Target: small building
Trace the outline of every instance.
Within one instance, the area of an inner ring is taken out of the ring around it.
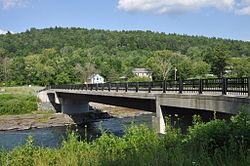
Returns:
[[[89,78],[88,76],[87,83],[95,84],[104,83],[104,79],[101,75],[97,74],[92,74]]]
[[[139,77],[146,77],[152,79],[152,72],[153,74],[152,70],[145,68],[134,68],[132,71],[133,74]]]
[[[126,81],[127,79],[127,77],[126,76],[123,76],[119,77],[119,80],[122,81]]]

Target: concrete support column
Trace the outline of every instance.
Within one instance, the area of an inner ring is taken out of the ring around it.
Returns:
[[[66,98],[59,98],[61,105],[62,113],[69,114],[67,115],[78,114],[85,113],[89,111],[89,101],[85,100],[74,99]]]
[[[158,133],[165,134],[165,124],[166,126],[164,119],[163,113],[162,112],[161,105],[159,103],[159,99],[160,98],[156,97],[156,116],[153,121],[154,121],[154,122],[156,126],[155,126],[157,130]]]

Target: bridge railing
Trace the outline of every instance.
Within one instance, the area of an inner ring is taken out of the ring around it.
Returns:
[[[47,86],[46,90],[47,89],[62,89],[75,90],[98,91],[107,91],[126,92],[130,91],[137,92],[143,92],[147,93],[156,92],[167,93],[165,92],[186,93],[200,93],[198,94],[207,93],[220,93],[224,95],[230,94],[241,95],[246,95],[250,96],[250,78],[243,77],[241,78],[223,78],[203,79],[181,80],[175,81],[177,80],[152,81],[154,82],[130,82],[114,83],[92,84],[87,84],[65,85],[55,85]]]

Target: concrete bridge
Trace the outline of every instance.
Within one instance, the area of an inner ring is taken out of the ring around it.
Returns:
[[[165,129],[164,115],[171,115],[170,119],[172,124],[176,123],[176,119],[181,118],[182,125],[189,125],[192,121],[192,117],[195,113],[201,115],[205,121],[216,118],[227,118],[231,115],[235,114],[244,106],[246,111],[250,112],[250,78],[222,78],[220,79],[215,79],[168,81],[149,82],[119,83],[92,84],[70,85],[63,85],[49,86],[46,88],[46,92],[51,102],[64,113],[69,114],[89,112],[89,102],[95,102],[144,110],[154,112],[156,112],[156,117],[153,117],[153,121],[159,133],[164,133]]]

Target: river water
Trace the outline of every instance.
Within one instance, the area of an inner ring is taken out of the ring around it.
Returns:
[[[133,122],[136,124],[144,124],[151,129],[152,119],[152,114],[148,114],[146,115],[142,115],[134,117],[118,118],[114,118],[106,119],[95,122],[89,123],[84,126],[74,127],[68,128],[70,127],[56,127],[37,129],[33,129],[21,131],[0,131],[0,148],[7,149],[7,150],[12,149],[18,146],[25,144],[26,140],[28,136],[32,136],[34,141],[34,146],[53,147],[60,147],[61,143],[66,137],[68,131],[71,130],[76,131],[80,134],[81,138],[87,137],[88,140],[92,140],[100,136],[102,130],[112,133],[118,136],[122,136],[124,133],[124,128],[129,126]]]

